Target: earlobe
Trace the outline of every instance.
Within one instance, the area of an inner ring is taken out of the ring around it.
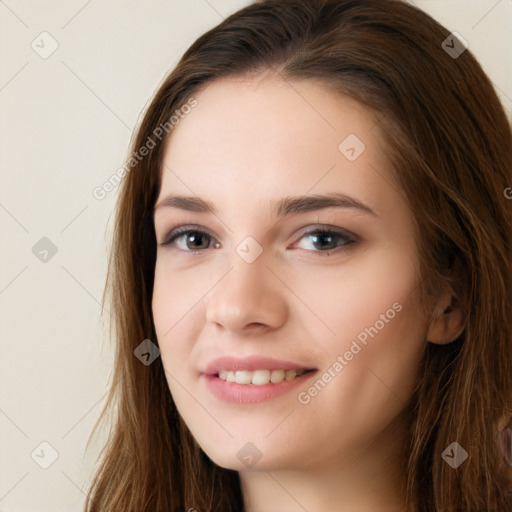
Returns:
[[[458,298],[449,286],[446,291],[441,297],[437,305],[428,330],[427,337],[427,341],[436,344],[447,344],[455,340],[461,335],[465,328],[463,312],[460,306],[460,302]]]

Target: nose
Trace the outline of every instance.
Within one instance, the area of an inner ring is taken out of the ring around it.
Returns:
[[[285,323],[288,315],[288,303],[286,299],[285,286],[281,280],[267,266],[267,261],[263,252],[253,263],[247,263],[235,252],[230,263],[230,269],[214,287],[209,296],[206,311],[207,322],[214,324],[217,329],[228,331],[236,335],[240,335],[254,331],[271,330],[277,329]]]

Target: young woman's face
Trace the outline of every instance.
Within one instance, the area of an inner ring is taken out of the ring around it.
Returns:
[[[154,217],[158,245],[152,306],[156,331],[169,388],[181,416],[206,454],[219,466],[239,470],[253,467],[265,470],[331,464],[336,457],[358,455],[396,419],[410,396],[426,339],[427,322],[420,314],[417,283],[418,262],[411,213],[402,194],[392,178],[374,115],[358,103],[312,81],[287,83],[277,79],[215,81],[195,96],[198,103],[176,126],[166,149],[161,186]],[[188,230],[173,238],[177,228],[183,226]],[[295,377],[292,370],[312,370]],[[169,196],[185,196],[188,200],[170,200]]]

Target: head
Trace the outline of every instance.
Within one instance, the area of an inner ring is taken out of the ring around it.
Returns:
[[[117,347],[114,377],[107,407],[116,406],[115,428],[91,493],[89,510],[152,509],[243,510],[239,471],[247,470],[239,454],[251,442],[262,455],[259,470],[320,465],[333,456],[353,458],[398,429],[403,433],[402,453],[407,500],[411,511],[500,509],[511,503],[495,435],[511,415],[512,203],[503,192],[512,182],[511,127],[488,78],[468,49],[454,59],[440,45],[450,32],[415,7],[393,0],[282,1],[268,0],[248,5],[199,38],[156,92],[136,132],[128,162],[133,161],[121,184],[108,278]],[[315,371],[287,398],[233,407],[208,394],[205,378],[210,361],[221,356],[243,357],[252,353],[288,360]],[[455,439],[470,455],[455,472],[440,456]],[[160,348],[160,358],[145,366],[133,352],[147,338]],[[201,230],[208,247],[195,250],[177,226]],[[328,228],[335,247],[322,255],[316,228]],[[344,194],[344,207],[319,208],[321,195],[332,197]],[[132,157],[143,145],[150,149],[142,159]],[[208,201],[215,211],[207,213],[197,198]],[[299,199],[278,207],[279,201],[291,196]],[[172,200],[168,196],[186,196],[196,201]]]

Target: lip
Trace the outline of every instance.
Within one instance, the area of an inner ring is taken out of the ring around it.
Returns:
[[[280,360],[268,357],[252,355],[244,358],[222,357],[215,359],[209,363],[201,374],[207,376],[217,376],[221,370],[240,370],[255,371],[260,369],[267,370],[277,370],[281,369],[286,370],[316,370],[316,369],[297,362],[286,360]]]
[[[221,357],[210,362],[199,377],[205,382],[209,392],[221,400],[229,403],[246,404],[268,401],[304,385],[311,377],[317,373],[317,369],[292,361],[259,356],[251,356],[243,358]],[[218,375],[221,370],[241,370],[254,371],[259,369],[270,370],[306,370],[304,374],[290,381],[283,381],[279,383],[271,383],[263,385],[243,385],[222,380]]]
[[[210,375],[202,374],[201,378],[205,380],[208,390],[216,397],[226,402],[240,404],[256,403],[270,400],[293,390],[306,383],[307,380],[318,372],[315,370],[304,374],[290,381],[283,381],[279,383],[271,383],[263,385],[256,385],[252,384],[244,385],[225,381],[221,379],[216,375]]]

